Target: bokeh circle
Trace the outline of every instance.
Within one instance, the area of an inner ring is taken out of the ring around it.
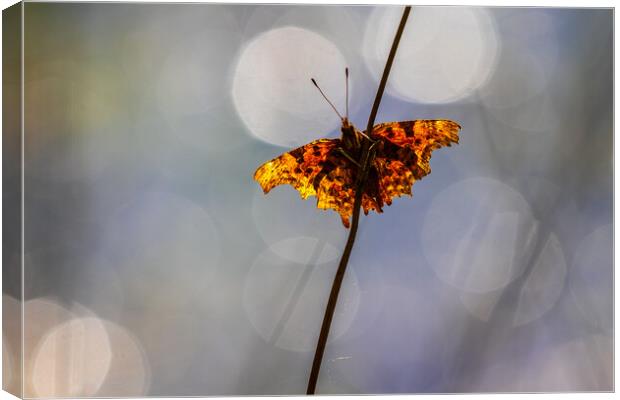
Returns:
[[[347,63],[343,55],[333,43],[319,34],[309,30],[291,26],[287,26],[270,30],[259,35],[246,45],[242,51],[235,67],[232,90],[234,103],[239,115],[252,135],[259,139],[272,144],[288,147],[294,147],[325,135],[338,127],[341,122],[309,81],[313,76],[343,114],[345,97],[344,84],[344,71]]]
[[[440,280],[467,292],[482,293],[500,289],[509,283],[522,273],[530,251],[528,250],[537,233],[537,222],[534,218],[529,204],[520,193],[513,188],[499,181],[489,178],[469,178],[451,185],[436,196],[425,217],[422,238],[424,254]]]
[[[479,8],[437,7],[418,7],[410,16],[395,58],[387,88],[389,94],[408,101],[435,103],[456,101],[470,95],[478,88],[484,85],[494,70],[498,51],[498,38],[493,21],[487,11]],[[399,7],[382,7],[376,9],[368,20],[364,38],[364,56],[368,67],[376,78],[380,77],[386,59],[402,12]]]
[[[324,310],[325,300],[328,296],[336,265],[332,262],[326,262],[332,258],[333,248],[312,238],[298,237],[284,240],[274,244],[258,255],[246,278],[243,298],[245,310],[250,321],[258,333],[267,343],[283,349],[304,352],[311,351],[316,344]],[[355,317],[360,299],[360,290],[354,270],[349,270],[344,281],[328,342],[336,340],[346,332]],[[305,261],[293,262],[281,257],[275,251],[274,247],[291,248],[305,247],[311,251],[304,251]]]

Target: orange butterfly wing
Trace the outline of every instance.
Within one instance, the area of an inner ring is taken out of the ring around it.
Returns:
[[[451,146],[451,143],[458,143],[459,139],[458,133],[461,128],[459,124],[449,120],[417,120],[413,121],[392,122],[379,124],[374,127],[371,136],[374,139],[381,139],[386,140],[400,147],[405,147],[413,150],[418,157],[418,167],[427,173],[423,175],[430,173],[430,167],[429,163],[432,151],[444,146]]]
[[[352,213],[354,197],[354,172],[351,163],[337,151],[341,144],[340,139],[320,139],[283,154],[260,166],[254,174],[254,178],[266,193],[276,186],[283,184],[290,184],[298,191],[304,200],[313,195],[317,196],[317,207],[323,209],[333,209],[339,213],[345,226],[349,227],[349,217]]]
[[[459,141],[458,133],[461,127],[456,123],[448,120],[417,120],[415,121],[392,122],[379,124],[374,127],[371,135],[373,139],[382,141],[377,149],[373,165],[376,171],[376,178],[370,178],[366,191],[373,192],[366,204],[362,204],[366,214],[370,208],[380,212],[383,204],[391,204],[393,197],[398,197],[404,194],[410,195],[413,183],[427,175],[431,172],[430,161],[432,151],[444,146],[448,146]]]
[[[317,207],[323,209],[333,209],[340,214],[343,225],[348,229],[350,225],[349,218],[352,215],[355,198],[355,185],[357,173],[357,167],[352,166],[349,160],[343,157],[339,157],[333,160],[334,164],[334,168],[319,182]]]
[[[276,186],[283,184],[290,184],[298,191],[303,199],[316,194],[316,189],[314,184],[314,180],[321,171],[323,163],[327,160],[327,155],[339,145],[339,140],[327,139],[320,139],[283,154],[265,163],[258,168],[254,174],[254,178],[260,185],[265,193],[267,193]]]

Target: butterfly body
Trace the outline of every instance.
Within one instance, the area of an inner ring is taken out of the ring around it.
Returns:
[[[342,147],[345,151],[350,152],[356,152],[360,151],[362,147],[362,143],[364,138],[361,132],[356,129],[348,120],[346,117],[342,119],[341,131],[342,135],[341,136]]]
[[[363,144],[366,139],[372,149],[372,158],[369,166],[367,179],[363,188],[362,207],[366,215],[371,210],[381,213],[385,204],[390,205],[393,198],[412,194],[411,190],[413,183],[430,173],[430,159],[432,150],[458,142],[459,124],[448,120],[419,120],[383,123],[374,126],[370,135],[356,129],[347,119],[343,117],[341,130],[342,134],[340,139],[320,139],[283,154],[259,167],[253,176],[266,194],[275,186],[288,183],[298,190],[303,200],[313,195],[317,197],[317,207],[321,209],[333,209],[339,213],[345,227],[349,227],[349,219],[352,214],[358,175],[361,171],[361,163]]]

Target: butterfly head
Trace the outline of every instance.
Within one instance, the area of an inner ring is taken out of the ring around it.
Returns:
[[[341,124],[342,122],[341,131],[343,131],[351,128],[354,126],[349,122],[348,118],[344,117],[342,118],[341,119]]]

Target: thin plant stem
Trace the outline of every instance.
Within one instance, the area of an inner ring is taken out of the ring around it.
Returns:
[[[359,222],[361,203],[364,189],[374,154],[369,140],[365,138],[362,145],[361,168],[357,178],[352,220],[349,234],[332,286],[325,312],[317,344],[307,388],[306,395],[314,394],[325,348],[339,293],[356,236]],[[370,136],[391,68],[411,7],[406,6],[399,24],[383,73],[371,111],[367,125],[366,134]]]

